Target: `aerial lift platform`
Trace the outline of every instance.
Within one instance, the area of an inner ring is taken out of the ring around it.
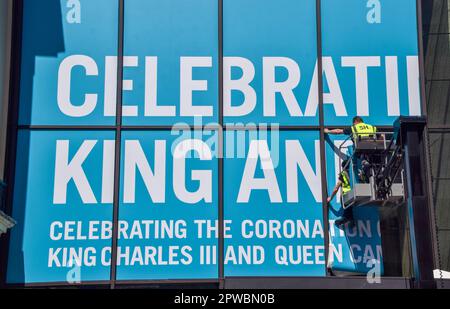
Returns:
[[[343,208],[368,206],[369,207],[406,207],[409,226],[409,236],[411,248],[411,259],[413,270],[412,286],[420,288],[436,288],[436,283],[433,276],[434,263],[433,246],[433,236],[432,209],[427,181],[426,133],[425,129],[427,121],[424,116],[401,116],[395,121],[392,132],[384,132],[371,134],[362,138],[353,136],[353,145],[350,149],[349,172],[352,189],[346,195],[341,194],[341,203]],[[358,175],[358,170],[365,170],[367,178],[361,179]]]
[[[364,137],[356,136],[350,136],[349,138],[353,137],[353,147],[348,151],[351,155],[344,168],[349,168],[350,172],[350,180],[352,189],[346,194],[341,194],[341,203],[343,208],[363,206],[367,205],[376,206],[399,205],[405,200],[405,173],[403,161],[403,149],[401,140],[396,132],[377,132]],[[340,153],[342,149],[345,142],[340,146]],[[339,165],[342,172],[341,161]]]

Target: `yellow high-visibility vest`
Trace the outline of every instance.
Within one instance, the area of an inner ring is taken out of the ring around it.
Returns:
[[[348,174],[346,171],[342,171],[341,173],[342,179],[342,183],[341,188],[342,186],[342,192],[344,195],[350,191],[351,191],[351,187]]]
[[[374,126],[367,124],[363,123],[359,123],[357,124],[352,126],[352,131],[354,140],[355,139],[362,138],[375,137],[375,133],[377,132],[377,128]]]

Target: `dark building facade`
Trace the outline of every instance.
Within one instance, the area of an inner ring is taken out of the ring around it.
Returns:
[[[437,261],[446,272],[450,270],[449,207],[449,199],[447,190],[449,183],[449,170],[448,159],[449,136],[450,74],[450,54],[449,15],[450,5],[449,1],[423,1],[423,40],[425,55],[425,80],[428,116],[429,146],[431,161],[431,166],[433,201],[436,219],[436,249]]]

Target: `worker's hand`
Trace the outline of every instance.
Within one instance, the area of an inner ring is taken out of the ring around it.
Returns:
[[[331,202],[331,197],[327,197],[327,204]]]
[[[330,132],[331,131],[327,128],[325,128],[324,131],[325,134],[329,134]]]

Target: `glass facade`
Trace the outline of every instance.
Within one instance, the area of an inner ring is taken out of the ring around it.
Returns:
[[[371,270],[384,277],[413,277],[407,208],[404,204],[382,208],[371,205],[355,209],[356,227],[338,228],[334,223],[344,213],[338,196],[328,204],[325,200],[338,180],[342,157],[349,154],[339,148],[350,140],[345,136],[322,136],[324,127],[348,127],[356,114],[389,135],[394,120],[401,115],[417,116],[422,114],[416,0],[377,1],[339,0],[91,0],[86,2],[55,0],[43,2],[23,0],[23,26],[16,165],[12,214],[19,224],[11,231],[7,272],[7,284],[63,284],[71,280],[95,284],[162,280],[216,282],[226,277],[322,277],[338,275],[366,276]],[[449,240],[444,188],[450,178],[438,166],[448,144],[445,133],[431,132],[430,137],[434,190],[440,239]],[[433,111],[434,102],[443,103],[435,89],[446,89],[445,70],[430,71],[427,57],[427,95],[430,125],[447,126],[444,113]],[[440,30],[434,39],[431,28],[442,27],[431,22],[427,53],[434,47],[437,68],[447,62]],[[448,248],[440,247],[444,259]]]
[[[4,1],[0,4],[0,77],[0,182],[3,178],[5,158],[6,138],[7,131],[6,127],[7,123],[8,108],[7,108],[9,84],[9,68],[10,36],[11,13],[10,8],[10,0]]]
[[[435,0],[433,1],[423,1],[424,11],[423,26],[424,32],[425,64],[426,89],[429,132],[429,142],[431,162],[432,187],[437,229],[436,235],[437,245],[437,264],[443,271],[450,271],[450,197],[448,193],[448,188],[450,184],[450,166],[448,162],[448,153],[450,145],[450,17],[449,13],[450,7],[450,0]]]

